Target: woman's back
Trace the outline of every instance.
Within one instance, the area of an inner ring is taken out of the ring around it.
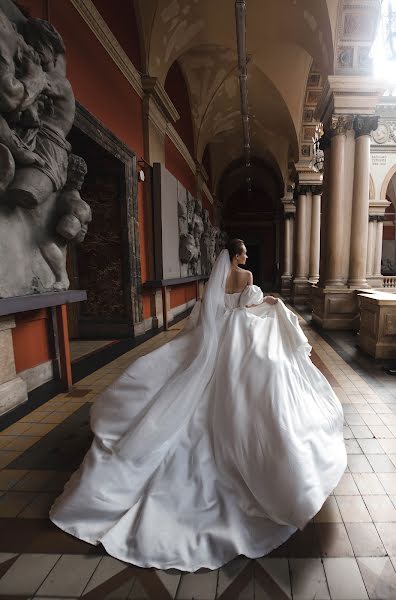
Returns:
[[[253,277],[251,272],[244,269],[238,268],[236,269],[232,268],[227,278],[226,283],[225,289],[226,293],[230,294],[240,292],[247,286],[245,285],[251,285],[253,282]]]

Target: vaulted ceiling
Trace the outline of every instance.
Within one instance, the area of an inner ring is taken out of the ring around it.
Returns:
[[[260,0],[248,0],[246,4],[249,102],[251,122],[252,155],[277,169],[286,185],[289,161],[298,162],[301,158],[301,139],[307,96],[307,82],[312,64],[321,76],[321,83],[330,74],[347,69],[354,70],[356,65],[345,65],[338,58],[339,47],[350,37],[348,49],[359,42],[363,49],[372,39],[373,11],[378,11],[380,0]],[[188,87],[193,121],[196,159],[201,162],[205,149],[209,144],[214,184],[218,185],[224,172],[243,155],[243,147],[237,62],[234,0],[137,0],[143,34],[143,60],[146,71],[164,83],[171,65],[177,60],[184,75]],[[320,92],[319,87],[317,93],[313,90],[314,105]],[[344,18],[348,11],[351,17],[347,22]],[[362,29],[366,38],[358,35]],[[348,26],[351,30],[345,38]]]

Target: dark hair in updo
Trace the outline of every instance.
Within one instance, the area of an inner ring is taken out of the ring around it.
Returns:
[[[237,255],[241,254],[243,249],[244,241],[238,238],[233,238],[235,239],[230,240],[227,245],[227,249],[229,253],[230,258],[231,262],[233,258]]]

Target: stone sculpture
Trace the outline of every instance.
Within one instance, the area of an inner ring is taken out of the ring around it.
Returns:
[[[226,239],[225,233],[210,223],[208,210],[203,208],[200,200],[193,198],[188,191],[185,196],[179,196],[178,201],[179,245],[179,257],[181,265],[181,276],[190,276],[200,274],[209,275],[218,254],[225,247]]]
[[[80,158],[71,154],[71,147],[66,138],[72,127],[75,115],[75,100],[71,85],[66,76],[65,46],[61,37],[52,25],[40,19],[21,19],[16,27],[0,9],[0,298],[49,291],[66,290],[69,286],[66,270],[67,241],[83,241],[91,216],[90,208],[81,198],[79,193],[86,171],[86,163]]]

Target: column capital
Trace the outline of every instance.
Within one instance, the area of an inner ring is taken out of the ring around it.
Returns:
[[[330,128],[330,136],[342,135],[346,135],[347,131],[352,129],[353,123],[353,115],[334,115],[331,117]]]
[[[311,186],[309,185],[304,184],[300,184],[296,186],[296,195],[299,196],[303,196],[307,194],[311,191]]]
[[[377,217],[377,221],[380,222],[384,222],[385,220],[385,219],[384,215],[378,215]]]
[[[378,126],[378,122],[379,116],[368,116],[356,115],[353,121],[353,127],[355,131],[355,136],[358,137],[364,135],[370,135],[371,131],[376,130]]]
[[[369,215],[369,222],[373,222],[378,220],[378,216],[376,215]]]
[[[295,213],[293,212],[287,212],[283,213],[283,219],[286,220],[294,220],[295,218]]]
[[[322,186],[320,185],[314,185],[312,186],[311,187],[312,195],[321,195],[322,193]]]

